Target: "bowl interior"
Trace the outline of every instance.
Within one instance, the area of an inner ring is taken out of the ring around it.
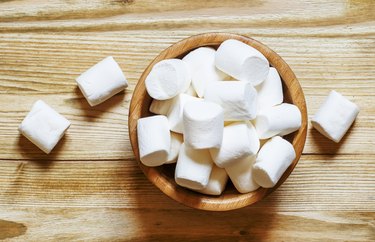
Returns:
[[[293,72],[283,59],[265,45],[248,37],[234,34],[224,33],[207,33],[193,36],[183,40],[169,47],[160,53],[151,63],[146,69],[139,80],[132,97],[129,113],[129,129],[130,139],[135,156],[142,170],[149,180],[163,192],[170,197],[183,204],[194,208],[206,210],[219,211],[230,210],[240,208],[257,202],[276,189],[286,180],[296,165],[301,155],[305,143],[307,130],[307,117],[306,106],[303,92]],[[275,187],[268,189],[260,188],[253,192],[244,194],[238,193],[229,180],[225,190],[221,196],[211,196],[198,193],[184,188],[177,185],[174,180],[174,172],[175,164],[165,165],[158,167],[149,167],[145,166],[140,162],[138,146],[136,125],[139,118],[154,115],[149,112],[149,107],[151,103],[152,99],[148,94],[145,87],[145,80],[153,65],[164,59],[175,58],[181,58],[189,52],[199,47],[206,46],[217,48],[221,43],[228,39],[237,39],[259,50],[269,61],[271,66],[275,67],[278,71],[282,79],[284,96],[284,102],[291,103],[298,106],[301,111],[302,117],[302,124],[299,130],[291,134],[283,137],[293,144],[296,152],[296,158],[291,165],[285,172]]]

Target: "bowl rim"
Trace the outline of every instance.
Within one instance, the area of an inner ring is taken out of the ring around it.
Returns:
[[[263,43],[246,36],[232,33],[211,32],[194,35],[183,39],[171,45],[162,51],[151,62],[143,72],[137,83],[132,96],[129,109],[128,120],[128,128],[132,149],[139,166],[147,178],[166,195],[178,202],[186,206],[198,209],[212,211],[225,211],[237,209],[253,204],[261,200],[274,191],[287,179],[297,164],[301,156],[306,140],[308,124],[306,103],[303,91],[294,73],[287,63],[275,52]],[[159,167],[147,167],[140,162],[136,129],[137,121],[141,116],[143,101],[140,105],[133,97],[140,96],[144,99],[144,95],[148,95],[144,83],[147,76],[155,64],[163,59],[172,58],[178,58],[191,51],[197,48],[205,46],[216,46],[228,39],[235,39],[243,42],[255,48],[263,54],[268,60],[272,66],[276,68],[280,75],[283,83],[283,87],[288,86],[288,91],[294,91],[290,94],[291,102],[300,109],[302,120],[300,129],[293,133],[293,140],[292,144],[296,152],[296,157],[275,186],[271,188],[260,188],[253,192],[241,194],[242,193],[226,195],[228,197],[206,195],[191,191],[187,189],[171,183],[170,178],[165,175]]]

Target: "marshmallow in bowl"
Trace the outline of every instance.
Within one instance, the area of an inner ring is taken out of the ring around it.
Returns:
[[[241,193],[246,193],[254,191],[259,188],[259,185],[254,181],[252,173],[253,165],[254,161],[255,163],[256,156],[246,156],[234,164],[225,168],[226,171],[237,191]]]
[[[64,117],[44,102],[41,100],[37,100],[33,105],[30,111],[19,126],[19,131],[29,140],[39,148],[46,153],[49,154],[56,145],[70,125],[70,122]]]
[[[287,103],[282,103],[282,104],[262,110],[257,116],[254,122],[258,135],[260,139],[267,139],[274,136],[278,135],[282,136],[293,132],[299,129],[301,125],[301,113],[297,106]]]
[[[164,163],[167,164],[175,163],[177,160],[180,148],[183,142],[183,137],[181,134],[173,132],[171,132],[171,136],[170,149],[168,154],[167,161]]]
[[[253,176],[256,183],[265,188],[270,188],[276,185],[279,180],[285,171],[292,163],[296,156],[295,151],[292,145],[288,141],[284,139],[279,136],[275,136],[263,145],[259,152],[255,163],[253,166]]]
[[[207,88],[205,96],[205,100],[211,101],[216,103],[222,106],[224,110],[224,121],[245,120],[251,120],[256,117],[257,109],[257,93],[255,89],[251,84],[247,82],[235,81],[222,81],[220,82],[214,82],[209,84]]]
[[[187,146],[197,149],[219,148],[221,145],[223,137],[224,120],[223,113],[223,109],[217,104],[202,100],[197,101],[191,101],[185,104],[183,112],[183,119],[184,141]]]
[[[323,135],[337,143],[340,141],[352,124],[357,116],[359,112],[358,106],[354,103],[350,101],[339,93],[335,91],[331,91],[330,93],[312,119],[312,123],[313,127],[319,131]]]
[[[97,105],[105,101],[116,94],[125,89],[128,85],[127,81],[121,69],[117,63],[111,55],[96,64],[89,69],[85,72],[80,75],[76,80],[77,84],[80,89],[90,105],[93,106]]]
[[[199,150],[190,148],[183,143],[180,148],[175,170],[175,180],[178,185],[195,190],[200,190],[205,188],[208,184],[211,172],[213,167],[213,163],[210,155],[207,149],[201,149]]]
[[[213,166],[207,186],[201,190],[198,190],[198,192],[209,195],[219,195],[224,191],[228,178],[228,176],[225,170],[225,169],[217,167],[218,166],[214,165]]]
[[[256,86],[257,93],[258,95],[257,96],[258,112],[265,109],[282,103],[283,101],[283,92],[281,79],[277,71],[274,67],[270,67],[270,70],[268,75],[266,79],[260,85]]]
[[[149,95],[153,98],[159,100],[164,100],[172,98],[179,94],[184,92],[188,89],[191,82],[191,76],[187,66],[182,60],[178,59],[167,59],[161,61],[154,65],[152,69],[146,78],[145,83],[146,88]]]
[[[162,115],[157,115],[138,119],[137,124],[137,131],[138,141],[140,160],[144,165],[152,167],[161,165],[167,162],[168,156],[171,146],[171,136],[169,128],[169,124],[167,118]]]
[[[169,100],[166,100],[170,106],[169,110],[166,116],[167,116],[169,123],[171,132],[172,131],[173,131],[177,133],[183,133],[183,113],[184,107],[187,102],[194,101],[202,100],[202,99],[182,93],[170,100],[172,101],[170,103]]]
[[[206,89],[206,84],[213,82],[222,81],[226,76],[225,74],[216,68],[215,63],[215,56],[216,50],[212,48],[208,47],[200,47],[188,53],[182,60],[186,63],[189,68],[191,74],[192,84],[196,92],[199,97],[203,97]]]
[[[234,122],[224,127],[223,134],[223,140],[220,148],[214,148],[210,149],[211,156],[213,160],[218,167],[224,168],[232,165],[236,163],[240,160],[250,155],[256,155],[259,148],[259,141],[256,134],[254,128],[251,129],[252,125],[248,122]],[[250,135],[255,135],[255,137],[250,137]]]
[[[269,63],[265,56],[256,49],[240,41],[231,39],[225,41],[221,44],[217,50],[215,59],[216,67],[220,70],[238,80],[243,81],[250,82],[254,86],[258,85],[264,81],[268,74],[269,70]]]

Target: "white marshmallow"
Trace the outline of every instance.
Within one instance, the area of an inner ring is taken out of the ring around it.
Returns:
[[[269,71],[269,63],[262,53],[261,53],[256,49],[240,41],[231,39],[225,41],[221,44],[217,50],[215,59],[216,67],[225,73],[241,81],[249,82],[254,86],[262,83],[267,76]]]
[[[267,108],[270,107],[280,104],[283,102],[283,92],[281,79],[276,69],[272,67],[271,67],[268,75],[264,82],[259,85],[256,87],[257,93],[258,112]]]
[[[257,131],[258,135],[260,139],[266,139],[278,135],[282,136],[293,132],[299,129],[301,125],[301,113],[297,106],[290,104],[286,103],[282,103],[282,104],[272,107],[266,109],[259,113],[255,120],[255,127]]]
[[[180,148],[183,142],[183,137],[182,135],[177,133],[171,132],[171,142],[170,149],[168,154],[167,161],[164,163],[167,164],[175,163],[177,160]]]
[[[323,135],[337,143],[341,140],[352,124],[359,113],[359,109],[357,105],[335,91],[331,91],[330,93],[312,119],[312,123],[313,127],[319,131]]]
[[[191,82],[191,76],[187,66],[182,60],[178,59],[167,59],[161,61],[154,65],[148,76],[146,78],[145,83],[148,94],[153,98],[159,100],[164,100],[172,98],[179,94],[184,92],[188,89]]]
[[[259,148],[259,140],[253,127],[250,122],[236,122],[224,127],[222,144],[221,144],[220,148],[216,148],[210,149],[211,156],[217,166],[223,168],[232,165],[236,163],[240,160],[250,155],[256,155]]]
[[[253,165],[254,161],[255,163],[256,156],[247,156],[243,158],[238,162],[232,165],[225,168],[226,171],[236,189],[241,193],[246,193],[254,191],[258,189],[259,185],[254,181],[252,173]]]
[[[189,188],[195,190],[199,190],[205,188],[208,184],[211,172],[213,167],[213,163],[209,153],[207,149],[196,150],[188,147],[183,143],[180,148],[180,150],[175,170],[175,180],[178,185]]]
[[[275,136],[266,143],[262,147],[259,152],[255,163],[253,167],[253,176],[256,183],[265,188],[270,188],[276,185],[278,181],[281,177],[285,171],[292,163],[296,156],[295,151],[292,145],[287,141],[279,136]]]
[[[184,93],[191,96],[197,97],[198,96],[193,86],[191,84],[189,87]]]
[[[219,148],[222,142],[223,136],[224,121],[223,118],[223,109],[217,104],[210,102],[201,100],[203,101],[192,101],[185,104],[183,114],[184,140],[185,144],[196,149]]]
[[[228,121],[233,120],[251,120],[256,117],[257,109],[257,94],[255,88],[251,86],[251,84],[247,82],[233,81],[224,81],[220,82],[214,82],[209,84],[206,90],[205,99],[216,103],[222,106],[224,110],[224,120]]]
[[[19,128],[20,133],[24,135],[24,136],[47,154],[51,152],[51,151],[62,137],[67,129],[69,128],[70,122],[64,117],[49,106],[41,100],[37,100],[33,105],[31,110],[24,119],[20,125]]]
[[[138,119],[137,124],[137,131],[139,151],[140,159],[143,164],[150,167],[162,165],[167,161],[169,152],[171,147],[171,137],[169,129],[168,121],[166,117],[162,115],[157,115]]]
[[[189,68],[191,75],[192,80],[192,84],[196,92],[199,97],[203,97],[207,84],[211,82],[222,81],[227,75],[216,68],[215,63],[215,53],[216,53],[215,49],[208,47],[201,47],[194,50],[187,54],[182,60],[186,63]]]
[[[93,106],[97,105],[105,101],[116,94],[125,89],[129,85],[120,67],[113,58],[114,57],[110,56],[104,59],[93,66],[85,72],[80,75],[76,80],[78,86],[87,100],[90,105]]]
[[[163,100],[159,100],[153,99],[150,106],[149,111],[155,114],[166,115],[168,115],[170,109],[173,104],[174,101],[173,98],[171,99]]]
[[[194,101],[203,100],[186,94],[179,94],[179,95],[173,98],[167,116],[169,123],[170,126],[170,130],[175,132],[178,133],[183,133],[183,113],[184,107],[187,102]]]
[[[198,192],[209,195],[219,195],[224,191],[228,178],[228,176],[225,170],[214,165],[211,172],[207,186],[201,190],[198,190]]]

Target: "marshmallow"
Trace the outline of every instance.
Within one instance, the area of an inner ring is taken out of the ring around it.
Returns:
[[[198,192],[209,195],[219,195],[224,191],[228,178],[228,176],[225,170],[214,165],[211,172],[207,186],[201,190],[198,190]]]
[[[217,104],[210,102],[201,100],[203,101],[192,101],[185,104],[183,114],[184,141],[186,145],[196,149],[219,148],[222,142],[223,136],[224,121],[223,118],[223,109]]]
[[[256,87],[257,93],[258,112],[267,108],[270,107],[280,104],[283,102],[283,92],[281,79],[276,69],[272,67],[271,67],[268,75],[264,82],[259,85]]]
[[[167,115],[170,109],[173,104],[173,98],[171,99],[163,100],[159,100],[153,99],[150,106],[149,111],[155,114],[166,115]]]
[[[189,87],[184,93],[191,96],[197,97],[197,94],[193,86],[191,84]]]
[[[109,56],[104,59],[93,66],[85,72],[80,75],[76,80],[78,86],[87,100],[90,105],[93,106],[97,105],[105,101],[116,94],[125,89],[129,85],[121,69],[112,56]]]
[[[172,99],[172,103],[169,105],[171,106],[169,110],[167,115],[170,127],[170,131],[171,130],[177,133],[183,133],[183,110],[186,103],[190,101],[195,101],[200,100],[202,99],[185,94],[180,94]]]
[[[62,137],[67,129],[69,128],[70,122],[64,117],[49,106],[41,100],[37,100],[33,105],[31,110],[24,119],[20,125],[19,128],[20,133],[22,134],[29,140],[46,153],[49,154],[51,151]]]
[[[233,81],[224,81],[218,82],[210,83],[206,90],[205,99],[216,103],[222,106],[224,110],[224,120],[228,121],[233,120],[251,120],[256,117],[257,107],[257,94],[255,88],[251,86],[251,84],[247,82]]]
[[[153,98],[159,100],[164,100],[172,98],[179,94],[184,92],[188,89],[191,82],[191,78],[190,73],[186,64],[182,60],[178,59],[167,59],[161,61],[154,65],[148,76],[146,78],[145,83],[148,94]]]
[[[182,135],[177,133],[171,132],[171,140],[170,149],[168,154],[167,161],[164,163],[167,164],[175,163],[177,160],[180,148],[183,142],[183,137]]]
[[[166,117],[162,115],[157,115],[138,119],[137,124],[137,131],[139,151],[140,159],[143,164],[147,166],[158,166],[163,164],[167,161],[169,152],[171,147],[171,137],[169,129],[168,121]]]
[[[270,188],[276,185],[278,181],[281,177],[285,171],[292,163],[296,156],[295,151],[292,145],[287,141],[279,136],[275,136],[266,143],[262,147],[259,152],[255,163],[253,166],[253,176],[256,183],[265,188]]]
[[[266,109],[259,113],[255,120],[255,127],[257,131],[258,135],[260,139],[266,139],[278,135],[282,136],[293,132],[299,129],[301,125],[301,113],[297,106],[290,104],[286,103],[282,103],[282,104],[272,107]]]
[[[313,127],[319,131],[323,135],[337,143],[340,141],[352,124],[359,113],[359,109],[357,105],[335,91],[331,91],[326,99],[312,119],[312,123]]]
[[[215,67],[215,53],[216,53],[215,49],[208,47],[201,47],[194,50],[187,54],[182,60],[186,63],[189,68],[191,74],[192,84],[196,92],[199,97],[203,97],[207,84],[211,82],[221,81],[227,76]]]
[[[254,181],[252,173],[253,165],[254,161],[255,163],[256,156],[247,156],[243,158],[238,162],[232,165],[225,168],[226,171],[236,189],[241,193],[246,193],[254,191],[259,188],[259,185]]]
[[[269,63],[267,59],[256,49],[240,41],[231,39],[225,41],[221,44],[217,50],[215,59],[216,67],[225,73],[233,77],[238,80],[243,81],[250,82],[254,86],[262,83],[267,76],[269,71]]]
[[[250,122],[236,122],[224,127],[223,134],[223,138],[221,146],[217,148],[210,149],[211,156],[217,166],[223,168],[234,164],[245,157],[251,155],[256,155],[259,148],[259,140],[257,137],[256,132],[254,128]]]
[[[195,190],[200,190],[206,187],[208,184],[211,172],[213,167],[213,163],[209,153],[207,149],[196,150],[188,147],[183,143],[180,148],[179,154],[175,170],[175,180],[178,185],[189,188]]]

